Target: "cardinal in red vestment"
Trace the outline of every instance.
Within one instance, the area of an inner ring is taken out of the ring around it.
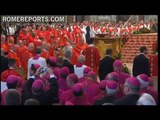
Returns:
[[[100,54],[98,50],[93,44],[93,38],[90,38],[90,44],[88,46],[82,53],[85,57],[86,58],[85,65],[86,65],[92,68],[94,72],[96,72],[97,73],[99,65],[100,57],[101,59]]]

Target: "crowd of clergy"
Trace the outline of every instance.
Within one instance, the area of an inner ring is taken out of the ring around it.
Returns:
[[[128,23],[126,24],[121,21],[117,23],[107,22],[89,22],[85,21],[81,23],[80,22],[68,24],[47,24],[49,23],[42,24],[28,23],[18,26],[11,24],[2,26],[1,39],[1,102],[0,100],[1,105],[71,105],[69,106],[76,105],[157,105],[158,101],[158,95],[157,91],[153,86],[153,81],[150,75],[148,61],[146,57],[147,51],[146,47],[142,46],[140,49],[140,56],[135,57],[133,65],[133,74],[123,73],[123,65],[122,61],[112,58],[112,49],[106,49],[106,56],[102,59],[99,52],[95,46],[93,37],[97,34],[108,34],[112,37],[119,36],[128,36],[135,30],[145,27],[149,29],[154,28],[154,22],[145,23],[142,21],[134,24]]]

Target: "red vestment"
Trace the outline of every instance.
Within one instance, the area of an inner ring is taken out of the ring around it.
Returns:
[[[99,65],[100,57],[99,51],[98,50],[95,46],[91,45],[89,45],[82,53],[85,57],[86,58],[85,62],[85,66],[86,65],[92,68],[94,71],[95,72],[97,73]]]
[[[151,73],[151,76],[158,76],[158,55],[156,54],[152,55],[149,57],[150,68],[152,69],[150,69]]]
[[[41,54],[41,58],[42,57],[46,59],[48,59],[50,57],[49,53],[50,52],[45,50],[45,49],[43,49]]]
[[[18,54],[12,51],[9,51],[8,56],[8,58],[11,58],[16,60],[16,64],[18,67],[22,67],[21,66],[20,58],[16,55]]]
[[[6,51],[4,52],[9,52],[10,51],[10,47],[8,43],[9,42],[3,42],[5,43],[1,43],[1,48],[2,48]]]
[[[9,70],[4,70],[6,71],[2,72],[1,77],[1,81],[6,82],[6,80],[9,75],[13,75],[18,76],[22,78],[20,74],[15,70],[13,69],[7,69]]]
[[[25,49],[23,52],[22,56],[22,60],[20,61],[22,61],[22,65],[25,72],[27,72],[27,67],[28,61],[32,56],[33,58],[33,54],[29,51],[27,50],[29,49]]]
[[[81,52],[82,51],[88,47],[88,44],[84,43],[85,44],[79,44],[75,46],[77,47],[73,48],[79,55]]]
[[[78,59],[79,54],[73,49],[72,50],[72,56],[71,60],[72,64],[76,64]]]

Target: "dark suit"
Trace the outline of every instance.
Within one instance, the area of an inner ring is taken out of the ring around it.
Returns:
[[[33,78],[29,78],[24,85],[23,89],[22,92],[23,90],[22,95],[22,103],[24,106],[25,101],[31,97],[32,95],[32,85],[34,81],[34,79]]]
[[[100,80],[104,80],[106,75],[111,72],[113,72],[113,65],[114,59],[108,56],[107,56],[101,60],[99,66],[99,76]]]
[[[42,91],[44,92],[40,92],[42,93],[37,95],[36,93],[36,95],[32,95],[31,98],[31,99],[35,99],[39,101],[40,103],[40,105],[49,105],[48,98],[48,97],[45,91]]]
[[[58,103],[59,101],[59,97],[58,92],[59,94],[59,89],[58,80],[56,78],[52,78],[48,81],[50,82],[50,87],[47,91],[46,94],[47,92],[48,104]]]
[[[86,28],[86,32],[87,32],[85,36],[86,38],[86,43],[89,44],[90,44],[90,40],[89,42],[90,38],[90,27],[88,25]]]
[[[150,76],[150,71],[149,62],[148,58],[147,58],[142,54],[139,55],[134,58],[133,65],[133,76],[136,77],[136,76],[141,74],[145,74],[149,76]]]
[[[6,70],[9,69],[8,64],[8,58],[1,55],[0,60],[1,60],[1,64],[0,71],[1,73]]]
[[[70,69],[70,73],[74,73],[74,67],[72,63],[71,65],[71,62],[66,59],[64,59],[62,67],[63,66],[64,67],[68,67]]]
[[[103,105],[105,103],[113,103],[111,102],[115,101],[115,96],[106,96],[102,98],[103,99],[98,100],[93,104],[95,105]]]
[[[137,94],[129,94],[124,97],[113,102],[114,105],[136,105],[136,103],[140,96]]]

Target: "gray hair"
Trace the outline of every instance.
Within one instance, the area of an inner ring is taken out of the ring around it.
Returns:
[[[71,51],[72,47],[71,49],[71,46],[65,46],[63,49],[64,53],[67,51]]]
[[[65,51],[64,54],[65,58],[71,59],[72,55],[72,52],[69,50]]]
[[[34,47],[34,43],[30,43],[29,42],[28,47]]]
[[[78,62],[80,63],[84,63],[85,61],[85,56],[83,55],[79,55],[78,58]]]
[[[147,93],[143,93],[137,102],[137,105],[156,105],[156,103],[154,99],[151,95]]]

